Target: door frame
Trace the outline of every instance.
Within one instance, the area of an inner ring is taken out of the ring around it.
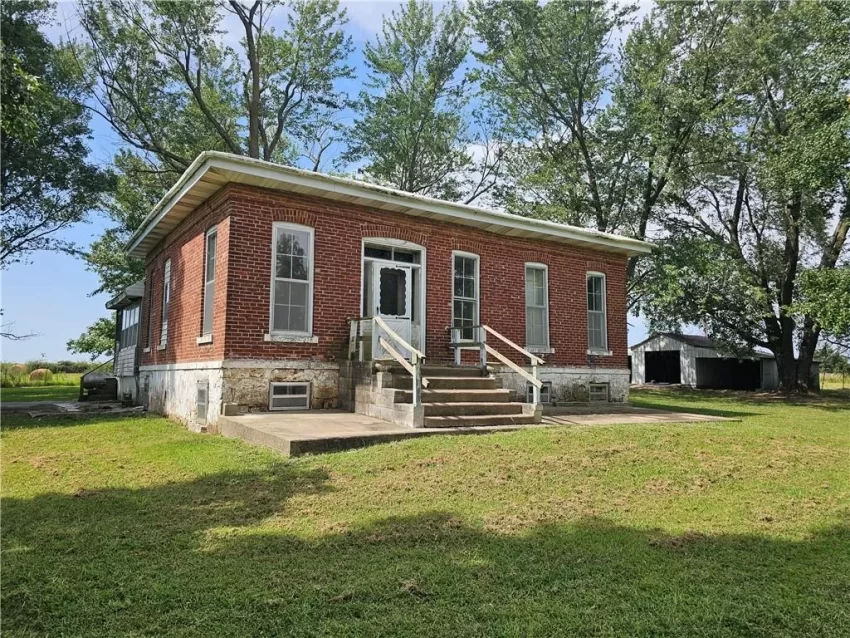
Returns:
[[[426,330],[427,310],[427,250],[425,246],[404,240],[382,237],[362,237],[360,253],[360,303],[359,307],[362,311],[364,304],[364,296],[365,288],[364,284],[365,268],[365,245],[370,244],[396,248],[403,248],[420,252],[421,258],[419,264],[408,264],[404,262],[395,262],[377,259],[369,260],[376,262],[397,263],[401,265],[407,265],[413,268],[419,268],[420,274],[420,283],[416,302],[420,312],[419,349],[427,354]]]

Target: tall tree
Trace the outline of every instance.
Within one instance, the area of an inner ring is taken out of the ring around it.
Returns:
[[[483,83],[494,106],[505,113],[512,138],[518,140],[511,157],[507,188],[502,189],[505,205],[520,213],[592,227],[605,232],[621,232],[644,240],[669,184],[682,169],[694,135],[718,104],[716,94],[717,60],[713,53],[728,21],[728,9],[703,3],[660,3],[619,49],[614,45],[630,21],[631,7],[598,1],[569,0],[546,3],[475,0],[472,5],[475,28],[485,47],[477,56],[483,66]]]
[[[93,243],[85,257],[89,267],[99,275],[101,284],[95,292],[115,293],[143,276],[143,264],[124,255],[123,246],[158,200],[201,151],[218,150],[289,164],[304,161],[318,171],[328,151],[340,137],[339,112],[348,106],[347,96],[337,88],[338,82],[354,75],[347,61],[354,47],[343,29],[348,17],[336,0],[253,0],[243,3],[236,0],[201,0],[195,3],[172,0],[80,0],[80,19],[94,68],[94,109],[108,121],[125,146],[114,160],[119,176],[115,195],[106,212],[115,224]],[[235,25],[236,42],[231,45],[225,27]],[[272,15],[282,16],[282,26],[275,28],[270,22]]]
[[[602,2],[564,1],[541,5],[534,2],[504,2],[478,0],[470,5],[476,32],[485,48],[476,55],[481,65],[482,84],[493,107],[506,114],[508,132],[520,142],[512,161],[512,176],[518,188],[509,188],[506,200],[511,207],[536,216],[558,218],[582,225],[591,224],[601,230],[611,230],[610,207],[606,206],[608,171],[601,166],[612,161],[612,149],[602,121],[607,113],[601,97],[612,87],[614,79],[607,70],[615,60],[610,43],[613,32],[622,27],[630,10],[614,8]]]
[[[96,93],[99,111],[128,146],[162,165],[162,170],[181,173],[201,150],[217,149],[266,160],[292,162],[333,114],[347,105],[346,97],[335,87],[338,80],[353,76],[347,60],[352,50],[351,38],[342,31],[348,17],[336,0],[257,0],[244,4],[236,0],[188,2],[178,1],[82,0],[81,22],[93,51],[97,76]],[[239,49],[224,44],[223,20],[228,15],[238,23]],[[286,16],[285,27],[277,31],[269,22],[275,11]]]
[[[497,171],[499,153],[493,146],[486,149],[482,162],[477,167],[468,148],[474,141],[467,118],[472,86],[461,69],[470,52],[471,38],[464,12],[454,3],[437,13],[428,0],[409,0],[402,8],[384,19],[382,34],[365,46],[365,63],[368,70],[367,90],[361,91],[357,106],[359,114],[351,131],[347,156],[348,161],[367,161],[363,169],[370,178],[405,191],[456,199],[462,197],[469,203],[491,186]],[[472,172],[480,173],[477,183],[470,180]]]
[[[348,104],[346,96],[335,88],[337,81],[353,75],[346,61],[352,50],[351,38],[342,31],[348,17],[336,0],[292,0],[287,3],[257,0],[244,5],[236,0],[189,2],[176,1],[82,0],[81,21],[95,67],[95,108],[111,125],[126,147],[115,157],[119,178],[116,196],[106,212],[116,224],[94,243],[86,256],[89,267],[101,276],[99,291],[116,292],[141,276],[142,265],[126,258],[121,247],[156,202],[199,153],[206,150],[220,150],[283,163],[295,163],[303,153],[317,170],[335,132],[336,113]],[[223,20],[228,16],[239,25],[239,48],[224,45]],[[275,9],[285,16],[285,27],[276,29],[268,23]]]
[[[765,347],[776,355],[783,390],[807,386],[817,334],[816,319],[811,314],[798,326],[793,307],[800,294],[799,275],[809,267],[827,271],[835,267],[846,245],[848,210],[845,188],[850,155],[850,106],[847,99],[850,65],[845,46],[850,39],[850,8],[844,3],[776,2],[734,4],[735,22],[723,37],[721,55],[727,60],[719,79],[728,98],[704,132],[690,157],[689,170],[673,197],[665,225],[670,234],[657,261],[653,276],[646,280],[644,307],[654,326],[696,323],[733,348]],[[802,338],[799,361],[795,361],[794,342]]]
[[[87,84],[85,74],[74,61],[70,46],[54,46],[41,31],[50,20],[53,8],[46,1],[3,2],[0,6],[0,29],[2,36],[0,47],[2,120],[0,124],[0,194],[3,210],[0,226],[0,268],[25,260],[36,250],[76,251],[78,247],[61,237],[61,231],[85,219],[89,212],[100,207],[112,183],[110,174],[88,162],[89,115],[83,106]]]

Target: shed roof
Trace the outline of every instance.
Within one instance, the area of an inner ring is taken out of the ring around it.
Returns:
[[[111,299],[106,304],[106,308],[112,310],[117,310],[125,307],[142,298],[144,294],[144,281],[138,281],[126,288]]]
[[[697,348],[710,349],[719,349],[713,340],[704,335],[681,334],[670,332],[660,332],[658,333],[653,333],[642,341],[629,347],[630,351],[640,347],[659,337],[666,337]],[[763,358],[772,358],[775,356],[771,353],[758,348],[753,351],[752,356]]]
[[[648,254],[652,247],[649,243],[613,234],[503,212],[464,204],[454,203],[355,180],[327,175],[217,151],[208,151],[200,154],[154,208],[128,242],[127,251],[133,257],[145,257],[149,251],[195,209],[226,184],[237,183],[326,198],[414,216],[453,222],[504,235],[550,240],[628,255]]]

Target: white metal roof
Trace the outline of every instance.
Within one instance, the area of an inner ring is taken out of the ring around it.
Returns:
[[[143,280],[130,285],[111,299],[105,305],[107,309],[116,310],[125,307],[135,301],[142,298],[144,294],[144,282]]]
[[[216,151],[208,151],[200,154],[154,208],[128,242],[127,251],[131,256],[142,258],[195,209],[226,184],[236,183],[307,195],[367,206],[373,209],[390,211],[465,225],[508,236],[543,239],[628,255],[648,254],[653,247],[649,243],[613,234],[436,199],[350,179],[337,177]]]

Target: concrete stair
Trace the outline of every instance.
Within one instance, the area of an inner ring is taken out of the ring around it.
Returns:
[[[530,405],[512,401],[512,391],[501,388],[498,380],[476,367],[452,367],[422,366],[422,377],[428,380],[428,387],[422,389],[422,405],[424,413],[424,426],[431,428],[444,428],[526,424],[539,422],[539,416]],[[412,378],[402,368],[393,369],[394,403],[413,403]]]
[[[515,415],[471,415],[449,416],[426,416],[424,420],[425,427],[434,428],[469,427],[505,425],[530,424],[534,423],[535,419],[534,415],[513,414]]]

